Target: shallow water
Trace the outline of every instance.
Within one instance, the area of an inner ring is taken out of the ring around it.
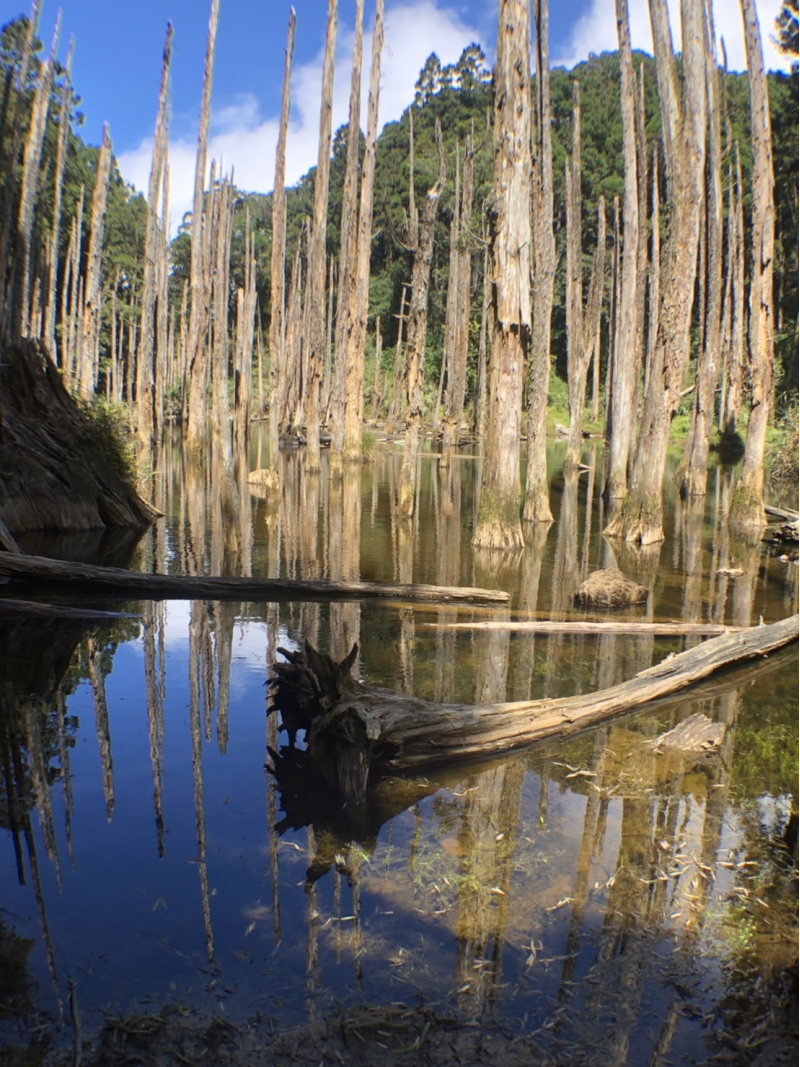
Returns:
[[[599,452],[586,447],[590,471],[565,481],[559,470],[563,450],[554,445],[550,458],[555,524],[528,533],[527,549],[514,559],[477,558],[470,545],[478,462],[466,456],[440,472],[436,459],[420,458],[417,519],[405,526],[394,523],[390,503],[399,457],[385,457],[340,482],[304,476],[300,456],[285,456],[281,507],[273,509],[248,490],[245,471],[219,459],[200,470],[173,449],[153,463],[151,495],[164,514],[127,560],[125,544],[61,542],[60,554],[156,571],[437,583],[508,589],[511,607],[373,602],[281,604],[182,602],[101,605],[137,615],[105,622],[2,622],[0,857],[0,1043],[71,1042],[73,985],[85,1035],[111,1014],[178,1003],[241,1020],[258,1014],[274,1030],[319,1017],[334,1004],[421,1002],[468,1020],[496,1019],[574,1062],[623,1063],[700,1061],[715,1050],[715,1034],[731,1027],[743,998],[757,1007],[759,983],[797,958],[796,889],[798,646],[753,667],[732,672],[685,695],[586,731],[567,742],[540,744],[504,760],[449,768],[428,777],[383,782],[372,798],[372,825],[342,836],[339,815],[309,803],[287,810],[268,770],[266,745],[277,746],[275,717],[266,718],[265,678],[279,648],[296,649],[306,640],[339,658],[358,641],[360,679],[437,701],[472,703],[566,695],[610,686],[700,639],[547,635],[447,628],[454,621],[593,618],[572,606],[575,588],[592,569],[615,564],[650,589],[648,604],[615,617],[748,624],[797,612],[797,571],[764,546],[731,541],[723,521],[732,473],[712,469],[703,506],[682,505],[667,482],[665,542],[644,553],[603,539]],[[727,725],[722,749],[698,761],[655,752],[647,742],[697,710]],[[742,568],[741,578],[718,575],[721,567]],[[257,436],[249,466],[260,465]]]

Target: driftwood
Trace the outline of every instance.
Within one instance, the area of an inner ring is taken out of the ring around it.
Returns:
[[[754,627],[740,634],[725,634],[677,655],[673,655],[630,680],[597,693],[566,698],[476,706],[439,704],[365,685],[350,677],[356,649],[339,665],[307,644],[304,651],[282,653],[289,662],[274,664],[273,709],[279,711],[292,741],[298,729],[306,729],[307,761],[353,812],[364,811],[368,778],[450,761],[490,757],[551,736],[566,736],[620,712],[627,711],[686,688],[724,668],[765,655],[798,639],[798,615],[770,625]]]
[[[726,728],[725,723],[715,723],[702,713],[698,712],[684,720],[672,729],[662,734],[651,743],[655,750],[670,749],[683,753],[704,754],[717,750],[721,744]]]
[[[595,634],[673,636],[699,636],[708,637],[741,632],[745,627],[729,626],[717,624],[640,622],[633,619],[619,622],[575,621],[481,621],[446,623],[420,623],[421,629],[519,632],[574,635]]]
[[[0,575],[72,590],[90,591],[99,595],[119,595],[139,599],[190,599],[286,601],[396,599],[438,602],[457,601],[485,601],[507,603],[508,592],[468,587],[457,587],[416,584],[389,584],[353,581],[312,581],[216,576],[180,576],[144,573],[45,558],[0,552]]]

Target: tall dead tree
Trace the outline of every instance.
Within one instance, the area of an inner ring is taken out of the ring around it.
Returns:
[[[343,450],[346,366],[349,325],[356,283],[358,188],[358,163],[360,132],[361,72],[363,56],[363,0],[356,0],[356,5],[345,168],[341,213],[341,237],[336,309],[333,379],[329,410],[331,426],[331,458],[333,463],[337,463]]]
[[[726,275],[723,299],[721,348],[722,354],[721,389],[719,423],[719,432],[730,437],[735,434],[742,403],[745,311],[744,306],[745,297],[744,284],[745,268],[741,162],[737,145],[735,151],[735,166],[729,167],[729,188],[726,242]]]
[[[413,259],[409,305],[406,352],[405,387],[407,404],[403,460],[398,483],[396,509],[400,516],[411,517],[415,508],[417,456],[422,419],[424,378],[424,364],[426,344],[430,271],[433,254],[435,221],[439,202],[446,181],[446,166],[440,122],[437,117],[435,125],[435,138],[438,155],[438,174],[426,197],[425,203],[417,222],[417,211],[413,196],[413,177],[411,188],[412,201],[409,207],[411,233],[407,245],[413,252]]]
[[[572,137],[572,160],[565,162],[566,238],[566,299],[569,430],[564,465],[566,471],[573,469],[579,464],[582,439],[582,424],[585,399],[586,373],[588,362],[584,345],[582,274],[582,224],[580,88],[576,80],[573,84]]]
[[[752,259],[749,304],[749,358],[750,408],[742,473],[732,499],[729,520],[732,525],[741,530],[760,530],[765,522],[763,509],[764,459],[767,426],[772,398],[774,349],[773,272],[774,254],[774,174],[768,89],[757,13],[754,0],[740,0],[744,27],[750,94],[753,163],[752,186]]]
[[[637,338],[637,288],[640,283],[638,270],[639,204],[635,110],[635,81],[632,62],[629,17],[627,0],[616,0],[617,29],[620,52],[620,103],[622,112],[624,189],[623,212],[623,239],[619,285],[619,297],[616,317],[614,355],[610,378],[610,394],[606,399],[609,420],[608,463],[605,491],[609,501],[621,501],[628,490],[628,465],[636,413],[636,390],[638,385],[636,344]]]
[[[550,367],[551,320],[556,262],[556,251],[553,227],[553,189],[549,49],[549,0],[533,0],[536,75],[535,90],[535,126],[532,211],[533,263],[533,324],[528,382],[527,467],[523,512],[525,521],[552,522],[546,464],[546,424]]]
[[[270,380],[269,405],[269,463],[271,471],[276,471],[279,445],[279,395],[281,391],[281,379],[285,371],[285,332],[286,195],[285,191],[286,147],[290,106],[290,83],[296,23],[295,10],[291,7],[287,34],[281,102],[281,114],[276,154],[272,209],[271,290],[271,315],[269,333]]]
[[[454,205],[455,233],[455,245],[452,256],[448,287],[453,286],[452,314],[454,319],[450,349],[447,364],[447,382],[444,405],[441,466],[447,466],[451,449],[457,445],[465,400],[469,331],[472,260],[471,249],[465,238],[473,207],[475,141],[470,135],[464,148],[463,159],[463,174],[460,192]]]
[[[367,327],[374,188],[378,123],[381,60],[384,38],[384,0],[376,0],[373,33],[365,151],[362,168],[354,280],[351,270],[350,290],[351,296],[348,323],[349,335],[347,340],[344,421],[345,427],[343,447],[345,461],[360,462],[362,457],[364,355]]]
[[[487,549],[518,549],[524,546],[520,516],[520,442],[522,387],[531,326],[531,218],[530,35],[528,0],[499,0],[497,59],[493,80],[494,138],[493,196],[489,212],[492,265],[493,323],[489,366],[488,425],[478,516],[473,537],[474,546]]]
[[[141,331],[136,380],[137,414],[137,431],[141,443],[151,443],[155,436],[155,406],[154,399],[157,321],[157,301],[159,268],[162,259],[161,250],[165,237],[159,222],[159,199],[163,191],[168,149],[168,93],[173,31],[172,24],[168,22],[162,60],[162,69],[148,193],[142,288]]]
[[[722,161],[720,91],[724,89],[716,61],[716,41],[710,0],[704,0],[708,126],[705,211],[706,217],[705,261],[701,275],[705,285],[705,312],[702,345],[697,358],[696,383],[690,428],[678,477],[681,492],[685,497],[704,496],[706,489],[710,436],[714,422],[715,397],[719,374],[719,355],[721,343],[723,224]]]
[[[204,191],[208,152],[208,142],[215,44],[219,10],[219,0],[212,0],[207,41],[194,184],[191,237],[190,288],[191,299],[187,355],[186,439],[189,446],[196,447],[202,438],[207,417],[207,399],[209,355],[207,342],[208,312],[210,297],[210,279],[207,267],[208,220],[204,214]]]
[[[317,170],[315,174],[313,216],[309,248],[307,304],[307,339],[308,347],[307,376],[304,382],[304,406],[306,430],[305,466],[308,472],[320,471],[320,383],[325,359],[326,339],[325,316],[326,248],[327,215],[331,148],[331,132],[335,42],[337,27],[338,0],[328,0],[326,36],[323,65]]]
[[[107,122],[104,126],[102,143],[98,154],[94,188],[92,200],[83,304],[83,318],[81,336],[81,364],[77,389],[82,397],[90,397],[94,392],[97,370],[100,319],[102,300],[102,253],[111,163],[111,141]]]
[[[691,316],[695,286],[706,137],[705,47],[701,0],[681,0],[682,56],[683,79],[679,82],[665,0],[649,0],[666,166],[669,227],[662,255],[661,293],[655,349],[630,478],[630,490],[617,515],[606,529],[606,533],[645,545],[663,540],[662,515],[662,488],[671,421],[680,406],[683,375],[689,358]]]
[[[63,194],[63,182],[67,151],[69,129],[71,90],[71,68],[74,49],[74,38],[71,38],[64,70],[64,78],[61,88],[54,181],[54,193],[50,243],[48,257],[43,338],[54,360],[58,365],[58,356],[55,329],[56,322],[58,259],[61,229],[61,213]]]

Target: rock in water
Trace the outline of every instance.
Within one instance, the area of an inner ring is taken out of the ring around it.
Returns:
[[[596,571],[585,580],[574,595],[576,603],[587,606],[600,607],[615,607],[645,603],[648,595],[648,589],[625,577],[619,570],[611,568]]]

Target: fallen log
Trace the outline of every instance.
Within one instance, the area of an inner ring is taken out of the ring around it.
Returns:
[[[304,652],[281,651],[288,663],[275,663],[272,682],[273,710],[279,711],[292,742],[297,729],[305,729],[308,761],[351,811],[364,810],[368,780],[383,774],[502,753],[551,736],[567,736],[615,714],[629,710],[684,689],[726,667],[763,656],[798,639],[798,615],[779,622],[713,638],[699,646],[668,658],[627,681],[599,692],[567,698],[473,706],[439,704],[360,683],[349,674],[357,648],[339,664],[306,643]]]
[[[66,619],[111,620],[123,618],[142,618],[135,614],[63,605],[46,604],[7,598],[0,598],[0,617],[16,617]]]
[[[598,621],[498,621],[494,620],[447,623],[420,623],[420,629],[519,632],[546,634],[586,635],[593,634],[675,636],[699,636],[708,637],[741,632],[745,627],[695,623],[651,622],[628,620],[616,622]]]
[[[181,576],[145,573],[39,557],[0,552],[0,575],[55,587],[102,595],[120,595],[134,599],[156,600],[169,599],[255,600],[268,602],[385,599],[400,599],[435,602],[468,601],[508,602],[509,596],[505,591],[466,587],[345,581],[314,581],[218,576]]]

